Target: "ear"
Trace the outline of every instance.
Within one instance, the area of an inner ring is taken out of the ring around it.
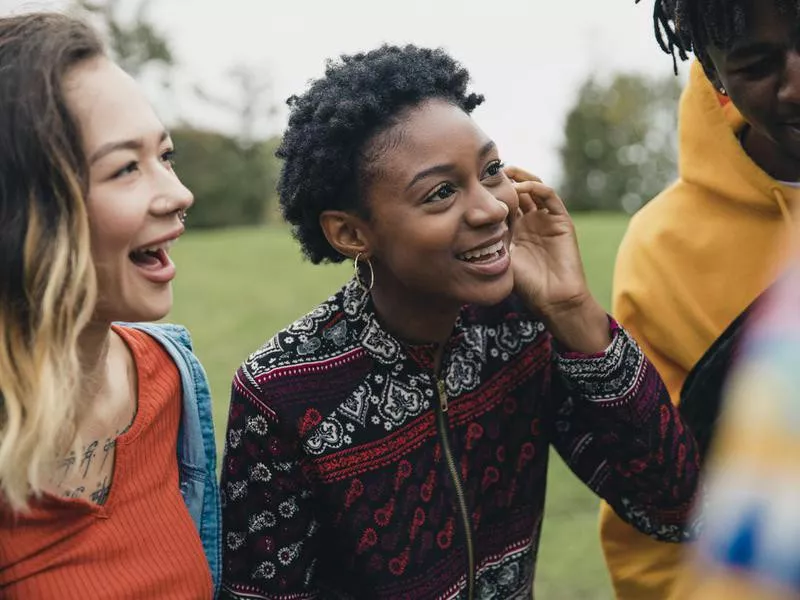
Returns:
[[[725,90],[723,82],[721,80],[718,72],[712,58],[710,57],[700,63],[706,76],[717,92],[723,95],[728,95],[723,91]]]
[[[369,241],[369,228],[367,222],[360,217],[349,212],[334,210],[330,210],[321,212],[319,222],[326,238],[333,248],[343,255],[349,258],[354,258],[359,254],[369,257],[371,248]]]

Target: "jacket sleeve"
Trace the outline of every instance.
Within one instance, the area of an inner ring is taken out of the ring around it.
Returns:
[[[692,532],[687,522],[698,483],[699,457],[695,441],[675,408],[659,375],[630,336],[612,321],[612,342],[602,355],[561,354],[556,356],[552,384],[553,412],[551,438],[553,445],[574,473],[596,493],[607,501],[621,518],[643,533],[662,541],[678,542],[689,538]]]
[[[234,377],[221,482],[223,505],[223,556],[222,597],[279,600],[305,600],[320,597],[314,585],[314,568],[318,547],[318,525],[312,510],[312,488],[302,469],[299,440],[290,423],[284,424],[244,365]]]

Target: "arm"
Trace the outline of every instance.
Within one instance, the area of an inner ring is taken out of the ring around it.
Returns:
[[[589,354],[605,347],[609,340],[601,344],[600,330],[609,326],[597,318],[585,279],[572,223],[563,204],[556,194],[522,169],[509,168],[505,171],[514,182],[518,193],[520,209],[514,222],[514,247],[512,255],[516,292],[532,311],[542,316],[549,329],[566,347]],[[676,600],[686,595],[672,595],[670,590],[676,580],[680,558],[679,545],[659,543],[626,524],[605,505],[602,520],[603,548],[619,600]],[[645,308],[658,313],[658,318],[648,323],[668,333],[666,339],[681,342],[669,347],[681,349],[693,327],[692,320],[674,319],[662,327],[667,312],[679,310],[661,290],[656,292],[638,280],[630,295],[647,299]],[[661,368],[681,364],[675,358],[666,357],[657,366],[671,391],[676,390],[685,375],[675,371],[667,373]],[[681,284],[680,280],[668,280],[672,270],[661,273],[655,264],[642,264],[648,275],[655,274],[668,282],[666,292]],[[577,326],[584,318],[589,319],[590,327]],[[579,318],[564,315],[585,315]]]
[[[270,407],[257,385],[242,366],[234,377],[221,482],[223,498],[223,554],[222,597],[239,599],[304,600],[320,597],[314,585],[314,565],[318,550],[317,523],[313,515],[311,487],[303,473],[299,459],[299,441]]]
[[[612,342],[605,352],[593,355],[561,354],[556,357],[552,394],[553,426],[551,441],[571,469],[596,493],[608,501],[619,516],[642,532],[659,540],[676,542],[684,540],[690,535],[686,523],[698,481],[699,457],[693,437],[684,426],[658,374],[626,332],[611,322]]]

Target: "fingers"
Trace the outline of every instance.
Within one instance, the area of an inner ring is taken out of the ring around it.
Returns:
[[[541,179],[537,176],[525,170],[515,166],[508,166],[504,168],[505,174],[514,182],[532,181],[541,182]]]
[[[563,202],[553,189],[543,184],[537,180],[528,180],[520,182],[514,184],[516,190],[519,198],[521,210],[525,213],[529,212],[533,208],[541,210],[546,209],[550,214],[559,215],[563,215],[568,214],[565,206]]]
[[[532,210],[536,210],[537,206],[531,194],[527,192],[521,191],[517,188],[517,192],[519,203],[519,209],[522,214],[526,214]]]

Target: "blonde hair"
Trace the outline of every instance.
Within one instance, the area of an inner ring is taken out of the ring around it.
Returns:
[[[79,20],[59,14],[42,13],[0,19],[0,154],[0,340],[0,498],[14,510],[25,509],[31,495],[40,493],[54,472],[56,458],[74,442],[80,407],[80,364],[77,341],[92,317],[96,301],[96,280],[91,256],[89,224],[85,201],[88,184],[87,167],[78,128],[67,109],[61,81],[72,67],[103,53],[102,45],[93,30]]]

